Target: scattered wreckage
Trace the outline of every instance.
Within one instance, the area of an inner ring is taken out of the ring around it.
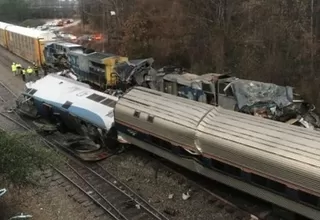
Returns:
[[[9,219],[9,220],[20,219],[28,219],[32,218],[32,215],[25,214],[21,213],[21,214],[14,216],[10,218]],[[0,197],[4,196],[6,193],[8,191],[4,188],[2,189],[0,189]]]
[[[241,79],[225,74],[208,73],[200,76],[188,73],[171,73],[163,76],[163,79],[158,89],[163,92],[214,105],[223,107],[223,108],[270,119],[290,124],[318,130],[320,127],[320,118],[315,112],[315,107],[301,99],[299,95],[294,93],[293,88],[288,86],[280,86],[275,84]]]

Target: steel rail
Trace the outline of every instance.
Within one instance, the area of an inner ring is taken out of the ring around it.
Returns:
[[[160,213],[153,207],[143,198],[135,192],[127,185],[121,181],[119,180],[112,174],[108,171],[102,166],[98,163],[95,164],[91,166],[96,166],[100,168],[104,173],[108,175],[112,178],[117,181],[117,183],[121,185],[121,187],[125,188],[127,190],[141,201],[137,201],[139,204],[140,205],[151,214],[155,216],[156,217],[161,217],[164,219],[169,219],[161,213]],[[127,193],[127,195],[133,199],[134,199],[133,196]],[[114,185],[114,187],[120,188],[118,186]],[[157,214],[158,214],[161,216],[157,216]],[[89,168],[91,169],[93,170],[93,168]],[[95,172],[97,172],[98,171],[93,171]],[[101,177],[101,174],[97,174],[100,175]],[[156,214],[154,213],[158,213]],[[112,182],[111,183],[112,185]],[[149,207],[146,207],[147,206]]]
[[[96,199],[87,192],[80,186],[74,181],[65,174],[60,170],[57,168],[52,166],[53,169],[66,179],[82,192],[87,196],[97,205],[105,211],[113,218],[117,220],[121,220],[121,218],[119,218],[116,216],[110,211],[105,207]]]
[[[96,204],[105,211],[113,218],[118,220],[127,220],[131,219],[126,216],[107,199],[91,184],[78,172],[76,170],[69,162],[64,163],[69,167],[91,188],[113,209],[120,218],[118,217],[111,211],[99,201],[89,194],[67,175],[57,168],[52,166],[54,170],[66,179],[87,196]],[[136,197],[145,204],[140,203],[136,201],[137,199],[133,197],[116,186],[110,181],[105,178],[86,165],[81,163],[82,167],[89,171],[89,173],[94,175],[100,179],[100,181],[107,183],[116,190],[123,195],[130,199],[130,200],[135,202],[154,218],[160,220],[167,220],[169,219],[150,205],[138,195],[134,191],[124,184],[123,185],[128,190]],[[61,155],[62,154],[66,156],[74,161],[80,163],[68,154],[63,151],[55,144],[45,138],[39,136],[42,141],[49,147],[55,150],[55,152]],[[18,121],[5,114],[4,112],[0,112],[0,116],[1,115],[8,120],[28,131],[33,130],[29,126],[25,125]],[[108,173],[112,178],[118,182],[120,182],[118,179]],[[146,208],[146,204],[151,208]],[[139,215],[144,213],[138,213]],[[133,215],[129,217],[134,217]],[[62,146],[60,147],[67,148]]]

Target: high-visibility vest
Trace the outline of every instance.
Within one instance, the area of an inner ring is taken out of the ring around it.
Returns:
[[[16,64],[16,68],[21,68],[22,67],[21,64]]]
[[[16,65],[17,64],[12,64],[11,67],[12,67],[12,71],[15,72],[17,70]]]
[[[26,74],[26,70],[24,68],[22,71],[23,76],[24,75]]]
[[[31,68],[27,68],[27,72],[28,74],[32,74],[33,73],[33,69]]]

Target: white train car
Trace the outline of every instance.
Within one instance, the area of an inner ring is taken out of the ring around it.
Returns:
[[[311,219],[319,219],[320,213],[320,133],[274,121],[231,111],[205,104],[185,99],[144,88],[138,87],[125,94],[117,103],[115,109],[115,125],[119,135],[127,141],[137,146],[174,162],[191,170],[265,200]]]
[[[64,77],[55,74],[51,74],[34,82],[25,83],[27,88],[23,95],[29,99],[35,107],[40,116],[51,119],[57,123],[59,123],[69,130],[75,131],[81,134],[88,132],[98,132],[94,135],[108,135],[114,124],[113,110],[118,98],[110,95],[93,90],[86,84]]]

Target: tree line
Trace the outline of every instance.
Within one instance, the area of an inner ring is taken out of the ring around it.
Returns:
[[[319,16],[320,0],[314,0],[187,0],[80,0],[80,9],[82,20],[92,28],[104,32],[108,37],[107,50],[132,57],[144,57],[153,56],[159,65],[172,64],[181,65],[196,73],[215,72],[229,72],[239,77],[280,84],[294,86],[308,99],[317,105],[320,110],[319,80],[319,39],[320,35]],[[117,12],[115,16],[111,16],[110,10]]]
[[[59,3],[58,0],[43,0],[39,1],[35,0],[0,0],[0,21],[2,21],[14,23],[18,23],[23,21],[27,19],[35,19],[42,18],[46,19],[51,18],[59,18],[72,17],[78,10],[74,7],[74,3]]]

